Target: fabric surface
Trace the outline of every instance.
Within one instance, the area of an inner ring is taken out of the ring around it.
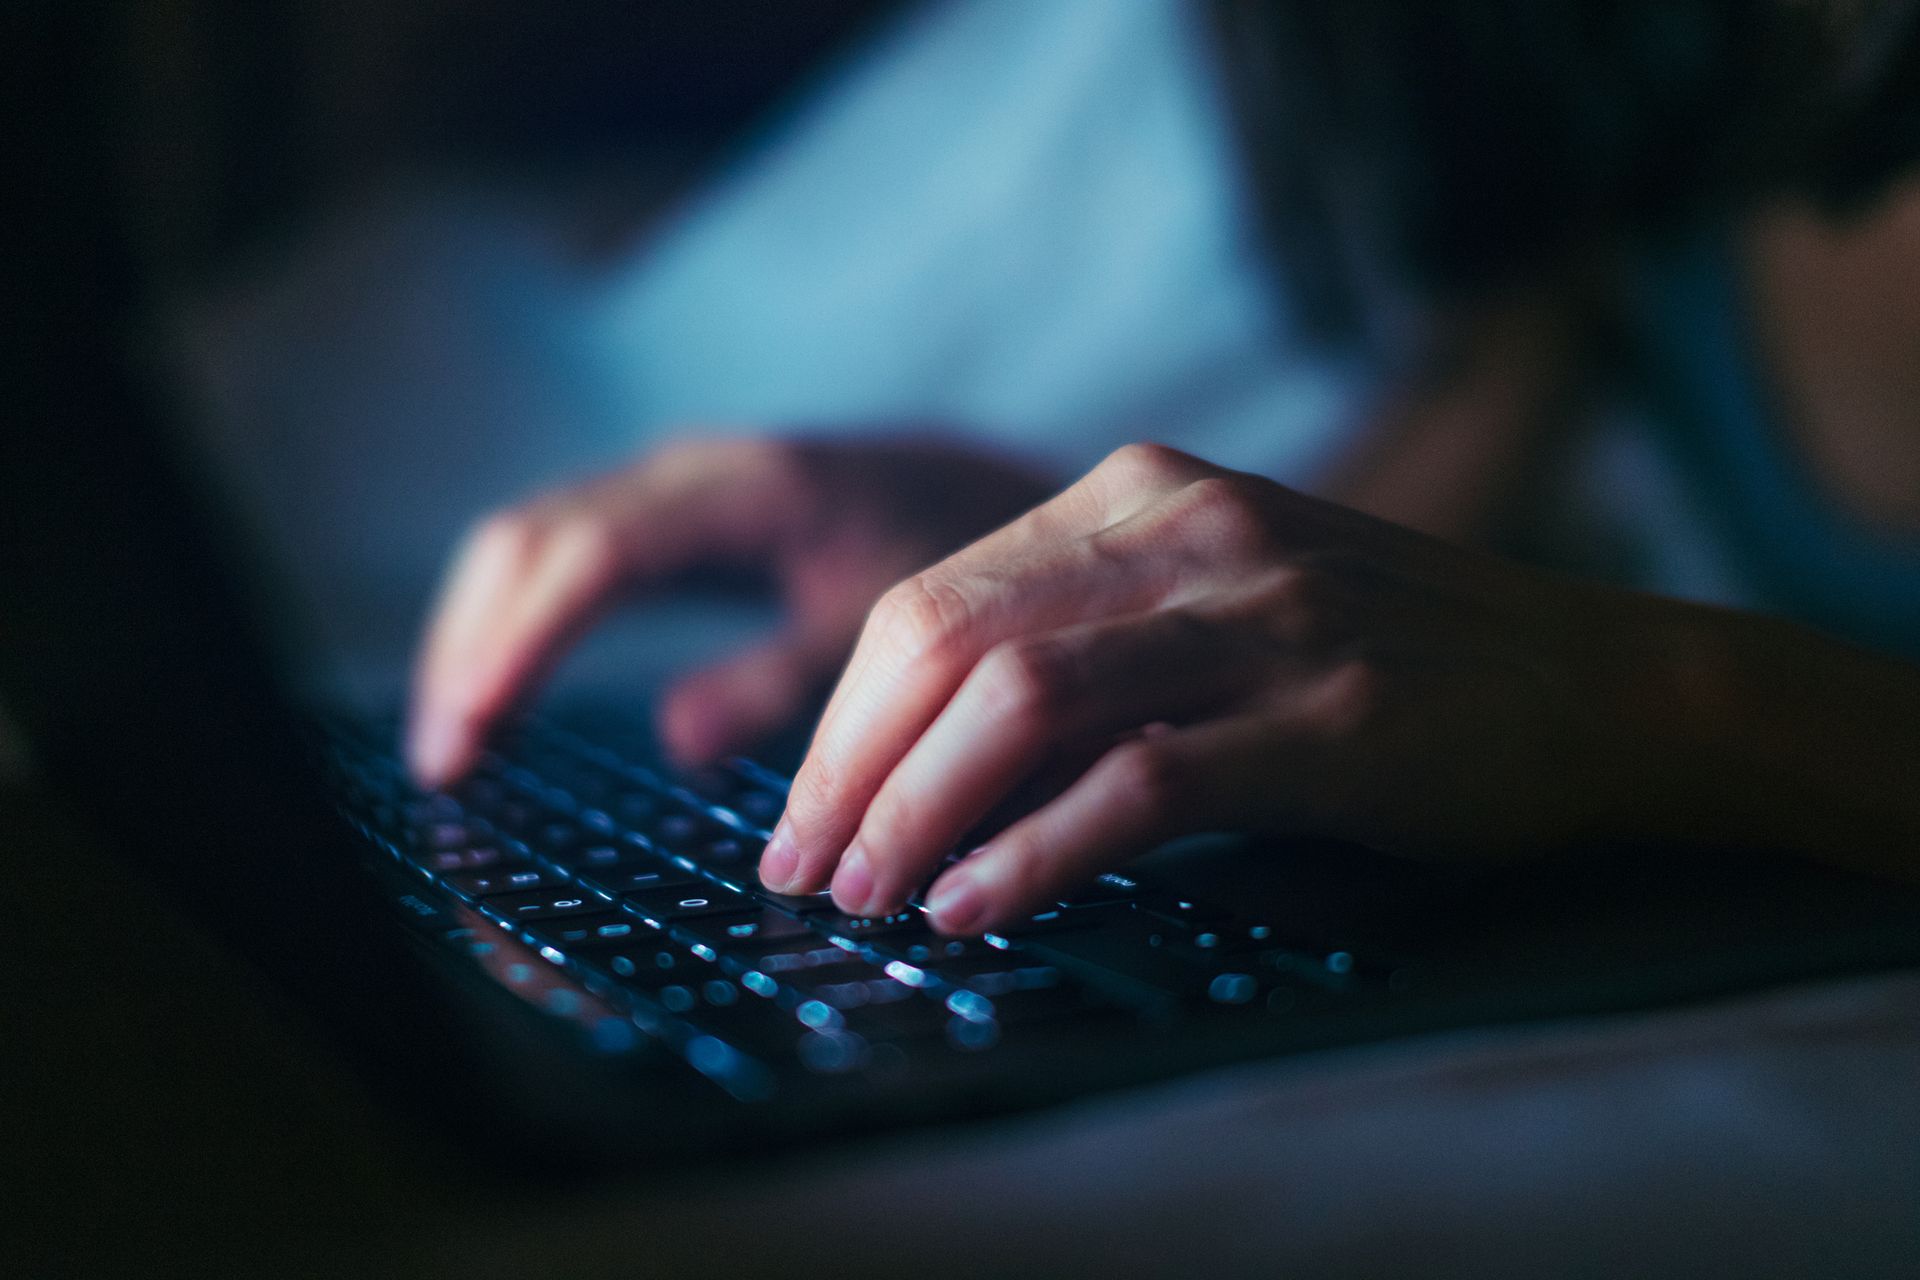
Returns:
[[[471,1276],[521,1275],[533,1261],[571,1276],[635,1276],[701,1260],[737,1275],[911,1271],[912,1275],[1896,1277],[1920,1271],[1920,974],[1907,972],[1770,993],[1698,1008],[1536,1027],[1474,1032],[1236,1069],[1011,1123],[934,1132],[808,1160],[733,1167],[668,1194],[615,1189],[588,1203],[555,1200],[454,1251],[458,1270]],[[663,1261],[642,1263],[641,1242]]]

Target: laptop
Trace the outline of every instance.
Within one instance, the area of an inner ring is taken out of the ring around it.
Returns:
[[[788,899],[760,889],[753,863],[782,802],[791,753],[676,774],[652,750],[643,708],[596,703],[542,710],[502,733],[473,777],[443,794],[417,791],[398,762],[393,719],[340,712],[301,687],[271,564],[242,537],[189,445],[165,376],[135,359],[146,290],[118,213],[107,137],[86,93],[101,70],[79,19],[48,19],[34,39],[49,50],[45,130],[26,137],[24,238],[9,264],[25,325],[10,425],[1,435],[0,700],[21,723],[48,788],[101,831],[148,886],[274,978],[345,1052],[378,1098],[421,1137],[509,1167],[587,1170],[836,1140],[891,1126],[964,1121],[1264,1058],[1465,1027],[1669,1005],[1792,981],[1920,962],[1920,891],[1734,850],[1713,858],[1621,849],[1498,873],[1407,866],[1354,847],[1220,838],[1170,848],[1098,879],[1003,933],[963,941],[934,937],[915,908],[887,918],[848,918],[823,898]]]

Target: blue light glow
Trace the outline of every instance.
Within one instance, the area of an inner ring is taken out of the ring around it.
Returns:
[[[994,1018],[995,1010],[992,1001],[974,991],[962,989],[955,991],[947,998],[946,1007],[961,1018],[971,1021],[989,1021]]]
[[[633,1051],[640,1042],[633,1026],[624,1020],[614,1017],[604,1017],[595,1022],[590,1033],[592,1043],[596,1050],[609,1054],[625,1054]]]
[[[931,980],[926,972],[902,961],[891,961],[885,967],[885,972],[894,979],[910,987],[924,987]]]
[[[1242,1004],[1251,1000],[1257,992],[1257,982],[1251,975],[1240,973],[1223,973],[1214,977],[1208,988],[1208,995],[1211,1000],[1224,1004]]]
[[[795,1011],[795,1016],[803,1025],[816,1030],[839,1025],[841,1021],[839,1013],[824,1002],[817,1000],[809,1000],[799,1005]]]

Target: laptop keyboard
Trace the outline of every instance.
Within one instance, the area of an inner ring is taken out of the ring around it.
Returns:
[[[437,891],[434,904],[407,894],[409,909],[433,922],[447,944],[494,963],[509,951],[562,968],[593,1003],[588,1042],[608,1053],[661,1044],[741,1098],[767,1095],[785,1072],[847,1075],[985,1054],[1014,1039],[1097,1022],[1163,1030],[1185,1018],[1270,1018],[1361,999],[1386,983],[1364,959],[1213,904],[1191,900],[1129,872],[1110,872],[1017,924],[977,939],[941,938],[926,925],[918,903],[895,915],[857,918],[838,911],[825,893],[794,899],[759,887],[756,861],[785,803],[785,777],[745,759],[693,775],[668,771],[636,736],[528,721],[503,738],[467,779],[442,794],[415,791],[390,747],[392,732],[340,731],[332,747],[346,814],[372,845]],[[550,1011],[579,1018],[581,993],[566,983],[541,988]],[[534,963],[507,963],[508,981],[531,982]]]

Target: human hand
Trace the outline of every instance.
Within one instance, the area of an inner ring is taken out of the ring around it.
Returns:
[[[939,870],[947,853],[1025,781],[1065,758],[1094,759],[1067,787],[938,876],[925,901],[936,928],[968,934],[1034,910],[1103,869],[1184,833],[1230,830],[1330,836],[1416,856],[1496,858],[1569,844],[1632,804],[1639,745],[1622,726],[1622,656],[1609,646],[1613,622],[1636,598],[1542,575],[1158,446],[1128,446],[1045,505],[888,591],[874,609],[795,780],[786,813],[760,867],[774,890],[807,894],[829,883],[841,908],[864,915],[896,910]]]
[[[478,525],[454,560],[419,655],[407,744],[410,767],[423,786],[445,786],[470,769],[490,729],[527,696],[563,650],[611,605],[703,569],[740,570],[768,577],[788,610],[787,625],[765,643],[683,679],[662,699],[659,730],[668,752],[685,763],[701,762],[744,747],[795,717],[843,660],[875,598],[889,585],[1032,505],[1054,487],[1042,477],[1007,460],[928,438],[809,440],[749,439],[691,440],[667,446],[617,472],[491,516]]]

